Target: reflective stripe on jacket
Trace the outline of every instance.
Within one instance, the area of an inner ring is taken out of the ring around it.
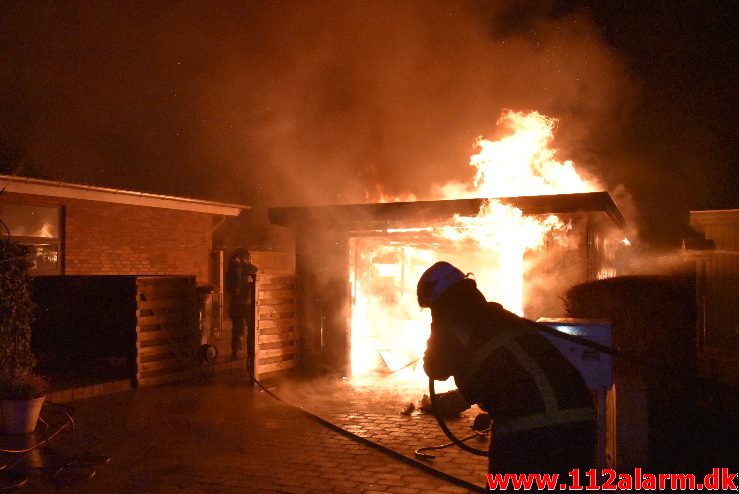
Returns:
[[[462,344],[468,357],[461,364],[455,378],[459,389],[468,400],[479,403],[490,412],[495,421],[494,428],[495,434],[499,435],[544,427],[595,420],[591,398],[578,371],[547,341],[535,332],[515,326],[511,328],[499,330],[472,351],[470,346],[474,347],[475,341],[469,346]],[[449,328],[461,344],[465,332],[462,327]],[[508,410],[504,413],[495,413],[507,407],[500,405],[506,405],[510,408],[520,405],[515,412]],[[507,399],[524,401],[525,403],[507,403]],[[505,382],[513,374],[514,383]],[[567,403],[561,404],[558,395],[564,398]],[[521,375],[527,376],[526,382],[521,382]],[[500,396],[505,394],[512,389],[510,396]]]

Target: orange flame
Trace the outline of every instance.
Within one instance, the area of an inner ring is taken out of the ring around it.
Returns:
[[[419,311],[415,297],[415,284],[424,270],[434,262],[445,259],[464,271],[473,273],[480,289],[489,300],[495,300],[513,312],[523,315],[523,281],[526,268],[524,254],[540,248],[546,236],[555,231],[564,231],[569,227],[553,215],[545,217],[524,216],[520,210],[493,200],[485,200],[476,217],[454,217],[444,224],[409,230],[388,230],[386,238],[354,239],[352,243],[353,257],[358,260],[351,271],[353,291],[352,326],[352,370],[355,375],[379,370],[405,376],[411,381],[426,383],[419,361],[429,334],[430,313]],[[451,184],[441,189],[440,200],[467,197],[483,197],[490,198],[597,191],[598,184],[581,178],[571,161],[560,162],[555,159],[556,150],[551,148],[557,121],[536,112],[505,111],[497,124],[508,132],[499,140],[478,139],[476,145],[479,151],[470,158],[469,164],[477,169],[473,185]]]
[[[551,147],[557,120],[534,112],[526,114],[509,110],[497,121],[498,125],[510,130],[513,133],[495,142],[480,138],[477,142],[480,151],[470,158],[470,164],[478,169],[474,183],[480,196],[489,198],[586,192],[598,190],[595,184],[590,183],[578,174],[572,161],[559,162],[555,158],[556,150]]]

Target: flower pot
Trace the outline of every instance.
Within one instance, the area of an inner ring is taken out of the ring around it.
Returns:
[[[13,400],[4,400],[0,401],[0,411],[2,418],[2,429],[4,433],[13,434],[26,434],[34,432],[45,397],[43,396],[38,398]]]

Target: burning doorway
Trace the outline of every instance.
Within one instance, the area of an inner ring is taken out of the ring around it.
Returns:
[[[487,199],[467,199],[270,209],[272,223],[296,227],[296,284],[301,368],[315,370],[326,370],[345,375],[399,371],[423,377],[419,362],[428,334],[429,314],[418,309],[415,297],[415,285],[422,271],[437,260],[447,260],[474,274],[487,298],[501,302],[510,310],[531,318],[560,316],[559,295],[572,284],[609,275],[612,248],[620,242],[619,231],[625,220],[607,192]],[[532,218],[545,226],[536,255],[520,235],[503,227],[500,219],[478,218],[478,212],[491,204],[519,212],[514,214],[520,219]],[[471,237],[480,235],[491,243],[488,248],[482,247]],[[557,216],[559,228],[546,224],[553,214]]]

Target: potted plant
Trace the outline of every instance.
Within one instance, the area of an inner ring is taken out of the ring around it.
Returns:
[[[31,322],[34,308],[30,287],[28,248],[17,243],[8,238],[0,239],[0,412],[3,424],[3,431],[9,433],[26,433],[34,431],[47,389],[46,380],[33,372],[36,360],[31,348]]]

